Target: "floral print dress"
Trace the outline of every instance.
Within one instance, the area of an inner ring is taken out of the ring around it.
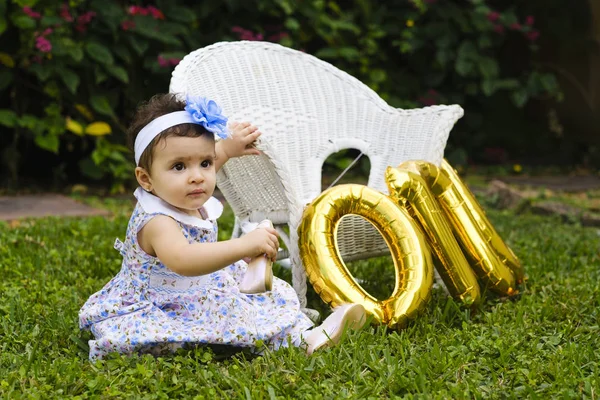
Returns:
[[[184,214],[157,197],[138,188],[134,194],[138,201],[129,222],[125,241],[116,240],[115,247],[123,256],[121,271],[99,291],[91,296],[79,311],[80,329],[90,329],[95,339],[89,341],[91,360],[99,359],[113,352],[125,354],[142,353],[162,354],[183,347],[206,344],[221,344],[252,348],[259,339],[274,349],[291,344],[297,346],[302,345],[302,334],[314,325],[300,310],[299,300],[293,288],[283,280],[274,277],[272,291],[259,294],[243,294],[238,288],[247,266],[244,261],[239,261],[223,269],[207,275],[192,277],[181,276],[170,270],[156,258],[144,252],[137,243],[137,233],[152,217],[161,214],[175,218],[189,242],[213,242],[217,240],[216,218],[221,215],[223,207],[217,199],[211,198],[200,211],[204,219]]]

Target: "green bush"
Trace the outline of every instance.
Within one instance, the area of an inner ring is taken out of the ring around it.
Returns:
[[[539,34],[533,16],[519,15],[518,1],[494,10],[483,0],[460,1],[422,0],[380,2],[358,1],[352,2],[274,0],[207,2],[157,0],[155,5],[143,6],[131,1],[73,0],[63,3],[50,0],[0,0],[0,32],[3,45],[0,54],[0,92],[5,100],[0,103],[0,123],[9,134],[0,135],[0,143],[5,149],[1,159],[15,182],[22,167],[37,149],[57,154],[57,159],[75,160],[81,173],[90,178],[109,180],[117,191],[130,179],[130,155],[124,144],[124,130],[136,105],[153,94],[167,90],[172,69],[185,54],[197,48],[222,40],[268,40],[311,53],[354,75],[375,90],[393,106],[406,108],[445,103],[459,103],[468,110],[464,121],[453,132],[450,146],[455,155],[480,151],[486,143],[485,119],[495,104],[503,103],[503,111],[515,116],[533,98],[559,98],[561,92],[553,75],[539,71],[531,62]],[[346,160],[333,159],[334,163],[347,164]],[[520,140],[522,132],[510,132]],[[59,160],[54,168],[62,168]]]

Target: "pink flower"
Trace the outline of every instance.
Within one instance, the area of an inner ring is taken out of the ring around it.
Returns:
[[[77,19],[77,23],[82,25],[86,25],[90,23],[94,16],[95,18],[96,14],[96,13],[92,11],[90,11],[80,15]]]
[[[534,31],[536,30],[528,32],[526,34],[527,39],[532,42],[536,41],[539,37],[540,35],[539,31]]]
[[[261,41],[264,39],[264,35],[259,33],[256,33],[256,34],[249,30],[244,29],[238,26],[235,26],[231,28],[232,32],[239,34],[238,35],[239,39],[243,40],[252,41]]]
[[[44,30],[42,34],[44,36],[46,36],[52,33],[54,31],[50,28],[48,28]]]
[[[41,52],[46,53],[50,52],[52,48],[52,44],[49,40],[42,36],[38,36],[36,39],[36,48],[41,51]]]
[[[494,26],[494,31],[500,34],[503,34],[504,32],[504,26],[498,24]]]
[[[487,14],[488,21],[494,22],[498,20],[500,16],[500,13],[496,12],[497,11],[493,11]]]
[[[122,22],[121,25],[122,30],[126,31],[131,29],[135,28],[135,23],[134,21],[126,20]]]
[[[289,34],[285,32],[278,32],[280,33],[276,33],[268,37],[267,40],[273,42],[279,42],[281,39],[289,37]]]
[[[510,26],[511,29],[516,30],[521,30],[522,28],[521,24],[517,23],[512,23]]]
[[[149,14],[149,10],[141,6],[130,6],[128,9],[129,14],[134,15],[140,15],[145,16]]]
[[[139,6],[130,6],[128,9],[128,13],[131,15],[135,15],[139,14],[139,10],[143,8]]]
[[[161,20],[165,18],[163,13],[157,8],[153,6],[148,6],[147,9],[154,19],[161,19]]]
[[[168,60],[169,64],[172,66],[177,66],[180,62],[181,60],[177,58],[172,58]]]
[[[164,58],[160,55],[157,57],[157,61],[160,67],[165,68],[170,66],[170,61]]]
[[[31,8],[26,6],[22,8],[22,11],[31,18],[36,19],[37,19],[41,18],[41,14],[38,12],[33,11]]]
[[[431,106],[436,104],[436,100],[430,97],[426,96],[422,96],[421,98],[420,96],[418,100],[422,105],[427,106]]]
[[[72,22],[74,19],[72,15],[70,14],[68,5],[69,4],[65,3],[61,5],[60,15],[62,19],[68,22]]]
[[[535,17],[530,15],[526,17],[526,19],[525,23],[530,26],[532,26],[533,25],[535,21]]]

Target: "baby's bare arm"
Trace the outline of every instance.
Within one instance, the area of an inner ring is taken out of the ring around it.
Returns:
[[[179,225],[169,217],[160,215],[151,219],[141,230],[138,236],[139,243],[148,254],[154,255],[164,264],[175,273],[186,276],[195,276],[208,274],[221,269],[245,257],[254,257],[261,254],[266,254],[271,258],[275,258],[279,244],[277,232],[273,229],[258,229],[240,238],[225,241],[208,243],[189,243],[182,233]]]

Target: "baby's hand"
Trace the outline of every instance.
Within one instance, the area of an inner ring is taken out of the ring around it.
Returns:
[[[276,261],[277,253],[279,246],[278,233],[275,229],[268,227],[265,228],[258,228],[243,236],[242,239],[246,239],[249,250],[248,257],[254,257],[266,254],[269,259]]]
[[[223,150],[228,157],[229,158],[237,157],[245,155],[257,155],[261,152],[252,145],[261,134],[257,127],[247,122],[233,122],[228,125],[231,133],[231,137],[222,141]]]

